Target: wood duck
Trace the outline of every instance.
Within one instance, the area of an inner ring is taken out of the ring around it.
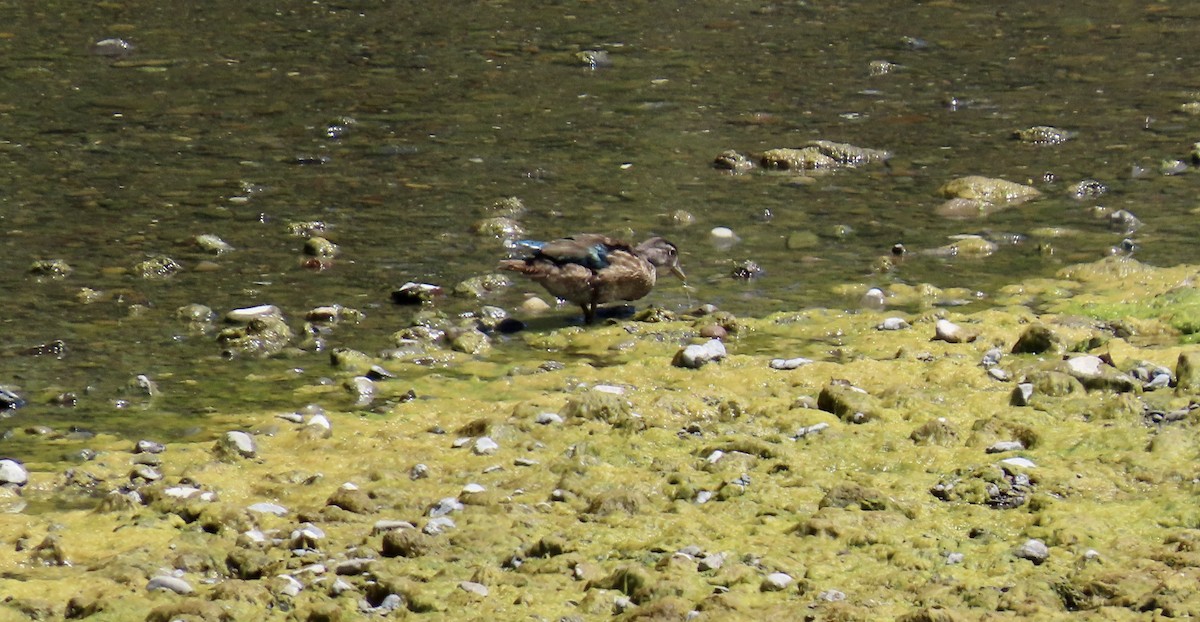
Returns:
[[[532,250],[532,255],[522,259],[509,259],[500,262],[499,268],[524,274],[558,298],[575,303],[583,310],[585,323],[594,322],[597,305],[617,300],[633,301],[646,296],[656,284],[658,268],[666,268],[682,280],[686,277],[679,265],[677,247],[661,237],[652,237],[636,246],[599,234],[578,234],[561,239],[545,242],[522,241],[518,245]]]

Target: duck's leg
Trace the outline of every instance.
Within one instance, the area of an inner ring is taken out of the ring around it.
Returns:
[[[580,305],[584,315],[585,324],[591,325],[595,319],[596,309],[596,305],[593,301],[592,303]]]

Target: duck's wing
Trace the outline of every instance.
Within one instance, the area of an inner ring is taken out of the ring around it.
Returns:
[[[618,251],[633,252],[627,244],[600,234],[578,234],[573,236],[544,243],[537,250],[535,257],[547,259],[558,265],[573,264],[584,266],[594,271],[601,271],[610,265],[610,255]]]

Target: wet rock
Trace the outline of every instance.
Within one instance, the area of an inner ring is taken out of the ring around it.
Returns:
[[[0,411],[12,410],[25,405],[26,401],[11,389],[0,386]]]
[[[158,384],[145,375],[141,374],[136,376],[127,383],[126,387],[129,392],[148,397],[157,397],[159,394]]]
[[[377,508],[376,504],[367,494],[352,483],[347,482],[341,485],[326,501],[326,506],[334,506],[355,514],[367,514],[375,512]]]
[[[161,575],[150,578],[146,586],[146,591],[164,590],[183,595],[194,593],[194,590],[188,582],[178,577],[167,575]]]
[[[1036,539],[1030,539],[1018,547],[1014,553],[1016,557],[1029,560],[1035,565],[1039,565],[1048,559],[1050,552],[1048,547],[1043,541]]]
[[[606,68],[614,66],[611,56],[607,50],[584,50],[574,54],[574,60],[579,64],[593,70]]]
[[[1015,354],[1040,354],[1048,352],[1055,353],[1062,353],[1065,349],[1061,339],[1053,330],[1042,324],[1033,324],[1024,331],[1012,348],[1011,352]]]
[[[837,162],[844,165],[853,166],[886,161],[892,157],[892,153],[884,150],[862,148],[849,144],[823,140],[812,141],[809,145],[814,147]]]
[[[882,415],[882,409],[875,398],[860,388],[841,382],[835,381],[825,386],[818,395],[817,406],[820,410],[834,414],[844,421],[851,423],[865,423],[878,418]]]
[[[759,160],[760,165],[765,169],[772,170],[809,171],[814,170],[831,169],[838,166],[838,162],[833,158],[823,153],[814,146],[802,148],[782,148],[770,149],[762,153]]]
[[[943,341],[954,344],[972,342],[978,337],[977,331],[966,329],[959,325],[944,319],[939,319],[935,324],[935,334],[934,339]]]
[[[10,484],[17,486],[24,486],[28,481],[28,472],[20,462],[10,459],[2,459],[0,462],[0,485]]]
[[[1069,190],[1069,195],[1078,200],[1084,200],[1098,198],[1108,192],[1108,187],[1104,184],[1096,180],[1090,179],[1085,179],[1072,186]]]
[[[718,361],[726,357],[725,345],[720,341],[713,338],[703,344],[698,344],[689,345],[677,352],[672,362],[673,366],[691,369],[697,369],[708,363]]]
[[[516,240],[525,237],[525,228],[515,219],[503,216],[498,216],[482,219],[474,224],[473,229],[475,233],[484,236],[504,240]]]
[[[343,381],[343,389],[350,394],[353,400],[353,406],[357,408],[365,407],[369,405],[373,402],[376,395],[376,390],[375,383],[365,376],[356,376]]]
[[[415,305],[432,303],[438,297],[442,296],[444,292],[441,287],[430,284],[407,282],[398,289],[392,292],[391,297],[392,302],[402,305]]]
[[[230,356],[241,355],[264,357],[273,355],[283,350],[290,342],[293,337],[292,331],[281,318],[273,315],[266,315],[251,320],[243,326],[227,328],[218,333],[217,340],[224,348],[225,353]]]
[[[123,39],[117,38],[107,38],[96,41],[89,48],[89,52],[95,56],[116,59],[125,58],[130,56],[135,52],[136,48],[133,44]]]
[[[748,157],[740,153],[733,150],[726,150],[717,155],[714,160],[713,166],[718,169],[727,170],[735,174],[745,173],[753,169],[755,166],[754,162]]]
[[[763,272],[762,268],[755,262],[751,260],[744,260],[736,264],[732,270],[731,275],[734,279],[745,280],[755,279],[761,276]]]
[[[202,327],[212,322],[216,316],[215,312],[210,308],[204,305],[196,304],[191,304],[179,307],[176,311],[176,318],[186,323]]]
[[[1000,179],[990,178],[979,176],[968,176],[953,180],[944,185],[939,189],[939,193],[948,198],[959,198],[983,201],[987,203],[1002,205],[1007,204],[1018,204],[1041,197],[1041,192],[1034,188]]]
[[[59,259],[52,260],[37,260],[32,263],[29,269],[29,273],[36,277],[52,280],[64,279],[73,272],[72,268],[65,260]]]
[[[455,285],[454,294],[461,297],[472,298],[481,298],[511,286],[512,280],[505,275],[493,273],[469,278]]]
[[[235,250],[232,246],[217,236],[212,234],[202,234],[193,238],[193,242],[197,247],[206,252],[216,255],[226,254]]]
[[[1077,133],[1049,126],[1034,126],[1029,128],[1014,131],[1012,135],[1013,138],[1022,142],[1040,145],[1056,145],[1061,144],[1075,137]]]
[[[338,251],[337,246],[324,237],[317,236],[306,239],[303,249],[304,254],[310,256],[320,258],[331,258],[337,255]]]
[[[267,304],[235,309],[229,311],[225,316],[225,321],[229,323],[240,324],[248,324],[253,321],[259,319],[283,319],[283,314],[278,306]]]
[[[134,274],[144,279],[161,279],[170,277],[182,270],[182,266],[176,261],[166,256],[155,256],[134,265],[132,269]]]
[[[257,454],[256,442],[250,434],[240,431],[228,431],[217,442],[214,447],[214,452],[220,459],[233,459],[254,458]]]
[[[469,354],[481,354],[491,349],[491,343],[489,337],[481,331],[474,328],[467,329],[456,329],[447,333],[450,345],[453,350]]]

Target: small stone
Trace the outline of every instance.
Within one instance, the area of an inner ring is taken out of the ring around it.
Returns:
[[[1035,468],[1036,464],[1032,461],[1023,457],[1011,457],[1000,460],[1001,463],[1021,468]]]
[[[1043,541],[1036,539],[1030,539],[1015,550],[1015,555],[1020,558],[1029,560],[1036,565],[1039,565],[1048,559],[1049,554],[1049,550],[1047,546]]]
[[[441,516],[430,519],[422,529],[422,533],[429,535],[437,535],[447,530],[456,528],[456,523],[449,516]]]
[[[167,575],[160,575],[150,579],[146,587],[147,591],[162,590],[166,590],[180,594],[190,594],[194,591],[188,582],[180,578]]]
[[[1032,383],[1027,382],[1017,384],[1011,395],[1010,404],[1014,406],[1028,406],[1033,395],[1034,387]]]
[[[483,437],[476,439],[472,447],[472,452],[477,455],[481,456],[494,454],[500,448],[498,444],[489,437]]]
[[[887,295],[881,288],[871,288],[864,293],[860,301],[860,306],[866,309],[875,310],[881,310],[885,308],[887,303]]]
[[[901,317],[887,317],[875,327],[878,330],[889,330],[887,331],[902,330],[909,327],[909,323]]]
[[[563,418],[556,413],[550,412],[546,412],[540,413],[535,417],[535,422],[541,425],[559,424],[563,423]]]
[[[840,590],[830,589],[818,593],[817,598],[820,600],[827,602],[840,602],[846,600],[846,594]]]
[[[725,555],[720,553],[703,556],[698,563],[698,569],[701,571],[718,570],[723,566],[725,559]]]
[[[282,318],[282,312],[277,306],[265,304],[256,306],[231,310],[225,315],[225,321],[232,323],[246,324],[255,319],[270,318]]]
[[[778,370],[792,370],[808,364],[813,363],[812,359],[809,359],[801,357],[796,357],[789,359],[772,359],[769,363],[770,368]]]
[[[773,572],[765,577],[761,587],[761,591],[780,591],[785,589],[793,583],[794,579],[786,573],[780,572]]]
[[[458,512],[464,510],[464,506],[456,497],[446,497],[431,506],[426,512],[427,516],[434,517],[443,516],[454,512]]]
[[[1011,376],[1009,372],[999,367],[992,367],[987,369],[987,374],[994,379],[1000,381],[1005,382],[1011,379]]]
[[[283,574],[277,576],[282,583],[278,590],[279,594],[290,597],[295,597],[303,590],[304,586],[300,581],[289,575]]]
[[[954,323],[944,319],[939,319],[935,324],[935,340],[939,340],[954,344],[972,342],[978,337],[976,333],[969,331]]]
[[[289,512],[286,508],[278,504],[267,502],[258,502],[247,507],[247,510],[257,513],[270,514],[277,516],[284,516]]]
[[[326,505],[338,507],[349,512],[360,514],[370,513],[376,511],[376,505],[367,494],[352,483],[347,482],[341,485],[327,500]]]
[[[135,452],[140,453],[159,454],[165,451],[165,446],[161,443],[144,439],[138,441],[135,447]]]
[[[487,490],[485,486],[477,483],[467,483],[462,489],[461,494],[477,494],[485,492]]]
[[[0,484],[13,484],[18,486],[22,486],[26,484],[28,480],[28,472],[22,464],[14,460],[4,459],[0,461]]]
[[[965,554],[958,552],[948,552],[945,557],[945,563],[948,565],[953,565],[962,563],[965,559]]]
[[[488,588],[484,585],[480,583],[471,581],[464,581],[459,583],[458,588],[470,594],[481,597],[486,597],[489,593]]]
[[[216,443],[215,451],[221,456],[233,458],[252,458],[256,456],[257,452],[256,444],[253,437],[248,433],[240,431],[229,431]]]
[[[712,339],[700,345],[690,345],[677,352],[672,362],[674,366],[692,369],[697,369],[710,362],[716,362],[726,357],[726,350],[724,345],[720,340]]]
[[[999,441],[986,448],[986,453],[1002,453],[1012,451],[1017,451],[1025,449],[1025,447],[1023,443],[1019,441]]]
[[[418,463],[411,468],[409,475],[410,479],[415,481],[416,480],[423,479],[429,476],[429,472],[430,470],[428,466],[422,463]]]

